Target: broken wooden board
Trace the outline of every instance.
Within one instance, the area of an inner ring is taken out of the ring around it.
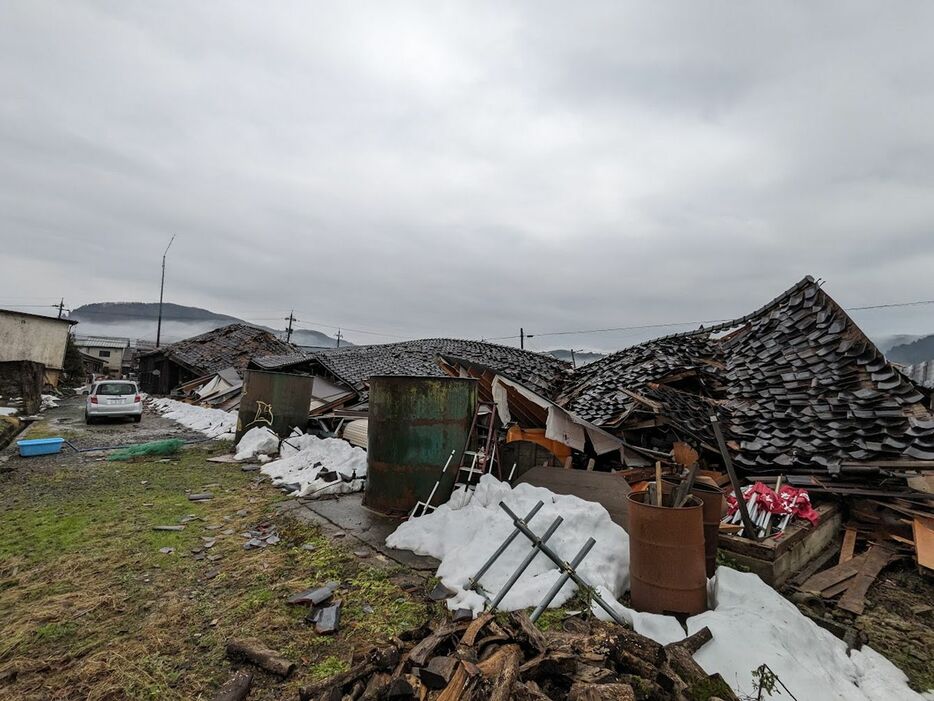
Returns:
[[[838,563],[841,564],[853,559],[856,542],[857,532],[856,527],[848,526],[845,532],[841,549]]]
[[[934,572],[934,519],[919,517],[915,517],[912,524],[916,554],[916,559],[919,567],[926,569],[929,572]]]
[[[855,576],[867,558],[872,549],[857,556],[846,562],[835,566],[814,575],[804,582],[800,587],[801,591],[817,594],[845,580]]]
[[[881,571],[894,557],[893,551],[883,546],[877,545],[872,547],[852,582],[838,603],[838,608],[848,611],[857,615],[861,615],[865,605],[865,596],[873,582]]]
[[[628,531],[628,506],[627,497],[631,490],[627,481],[617,474],[602,472],[578,470],[566,470],[558,468],[540,466],[529,469],[516,482],[546,488],[558,494],[575,496],[587,501],[599,503],[608,511],[613,522]]]

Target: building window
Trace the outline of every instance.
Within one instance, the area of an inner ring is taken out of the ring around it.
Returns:
[[[111,354],[110,350],[100,350],[99,353],[99,357],[104,358],[109,358]]]

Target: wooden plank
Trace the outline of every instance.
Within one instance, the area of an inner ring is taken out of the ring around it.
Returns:
[[[853,527],[847,526],[844,536],[842,545],[839,557],[838,564],[842,564],[852,559],[853,559],[857,534],[857,530]]]
[[[934,519],[928,518],[916,517],[913,522],[913,533],[916,551],[916,559],[919,566],[934,572]]]
[[[617,474],[605,472],[577,470],[539,466],[531,468],[519,477],[516,483],[527,483],[535,486],[544,487],[558,494],[576,496],[587,501],[599,503],[607,509],[613,522],[628,531],[628,508],[627,497],[631,490],[627,481]]]
[[[837,607],[858,615],[862,614],[865,604],[865,596],[873,582],[881,571],[891,560],[894,554],[891,550],[883,546],[877,545],[872,547],[859,571],[854,578],[852,583],[838,603]]]
[[[829,599],[833,598],[841,594],[849,588],[853,582],[855,575],[854,576],[846,579],[841,582],[826,589],[820,593],[821,598]]]
[[[801,590],[819,594],[824,590],[856,574],[862,566],[868,556],[875,548],[871,548],[867,552],[857,556],[845,563],[837,565],[814,575],[801,585]]]

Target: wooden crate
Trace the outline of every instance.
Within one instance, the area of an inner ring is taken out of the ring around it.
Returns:
[[[820,523],[815,527],[802,520],[795,520],[780,538],[772,537],[759,541],[720,533],[719,547],[730,559],[754,572],[770,586],[779,587],[798,572],[836,538],[841,529],[842,518],[838,505],[833,503],[824,503],[814,507],[820,515]]]

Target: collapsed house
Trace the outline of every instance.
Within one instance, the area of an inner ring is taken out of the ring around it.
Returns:
[[[233,324],[144,353],[139,356],[139,375],[140,385],[143,390],[155,394],[168,394],[181,385],[192,383],[208,384],[217,373],[231,368],[239,375],[246,367],[251,357],[278,354],[290,354],[296,352],[294,346],[278,339],[270,332],[244,324]]]
[[[567,410],[619,436],[648,454],[668,454],[675,440],[692,442],[719,458],[709,418],[714,414],[724,427],[735,462],[750,474],[862,474],[869,469],[930,465],[934,457],[934,414],[931,410],[931,394],[897,369],[810,276],[748,316],[708,328],[667,336],[620,351],[579,369],[556,401]]]

